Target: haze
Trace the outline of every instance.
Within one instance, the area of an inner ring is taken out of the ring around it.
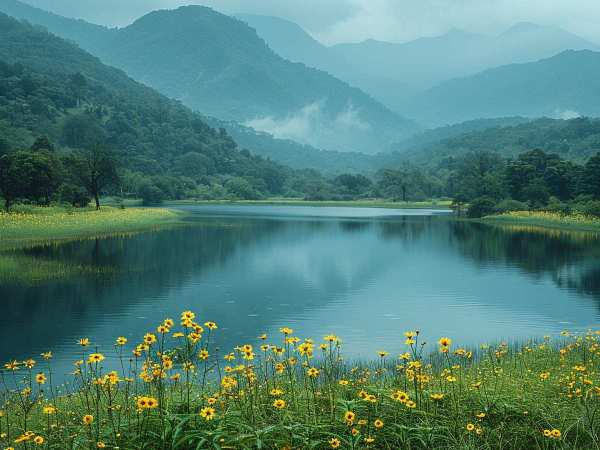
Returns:
[[[600,3],[595,0],[557,0],[550,2],[542,0],[412,0],[248,0],[129,0],[125,2],[121,0],[26,0],[30,4],[65,16],[81,18],[96,23],[113,26],[125,26],[137,18],[155,9],[176,7],[187,4],[199,4],[209,6],[227,14],[239,13],[269,15],[285,18],[298,23],[323,43],[355,42],[369,39],[402,42],[425,36],[439,35],[456,28],[471,32],[486,33],[497,33],[518,22],[532,22],[543,25],[560,27],[588,39],[600,42],[600,30],[597,26],[600,20]]]

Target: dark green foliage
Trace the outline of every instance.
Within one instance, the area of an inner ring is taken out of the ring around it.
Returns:
[[[247,200],[255,200],[259,198],[259,194],[253,185],[247,180],[243,178],[239,177],[234,177],[226,182],[224,186],[228,192],[232,197],[236,199]]]
[[[156,205],[161,203],[164,200],[165,196],[162,190],[150,181],[145,181],[142,185],[139,190],[138,194],[141,198],[144,206]]]
[[[117,171],[117,164],[114,155],[107,149],[96,145],[87,150],[74,153],[67,158],[68,166],[73,176],[87,191],[94,198],[96,209],[100,208],[99,198],[101,194],[111,187],[119,185],[119,177]]]
[[[426,142],[422,144],[416,141],[412,147],[406,146],[402,143],[398,144],[397,149],[405,151],[403,157],[407,158],[416,163],[432,166],[452,163],[452,159],[470,152],[477,152],[488,151],[495,152],[504,157],[516,157],[520,154],[533,149],[540,149],[547,153],[556,154],[567,160],[583,162],[600,150],[600,119],[590,118],[580,118],[568,120],[558,120],[545,118],[509,126],[499,126],[471,131],[434,141],[429,135],[439,135],[438,130],[434,130],[424,133],[422,140]]]
[[[467,213],[469,218],[480,218],[489,215],[493,213],[495,209],[495,202],[492,198],[488,197],[480,197],[473,200],[470,204]]]
[[[354,198],[367,195],[370,191],[372,185],[372,181],[363,175],[357,174],[355,175],[351,174],[342,174],[334,179],[334,183],[339,189],[342,195],[345,195]]]
[[[203,112],[227,120],[246,121],[265,117],[283,119],[291,115],[301,114],[304,107],[315,108],[320,126],[315,127],[304,137],[319,147],[360,151],[372,153],[419,128],[413,122],[400,117],[363,92],[324,72],[284,59],[270,49],[254,30],[243,22],[205,7],[191,6],[149,13],[128,26],[120,29],[108,29],[78,21],[61,18],[9,0],[9,6],[0,5],[0,9],[46,27],[57,35],[76,41],[85,49],[109,64],[124,70],[135,79],[140,80],[172,98],[181,98],[186,105]],[[83,29],[89,24],[89,34]],[[81,72],[87,79],[88,74]]]
[[[437,198],[441,196],[443,188],[434,177],[418,167],[406,166],[400,169],[385,169],[377,173],[377,181],[375,189],[377,196],[396,201],[421,201],[430,198]]]
[[[58,190],[58,198],[61,202],[70,204],[74,207],[83,207],[87,206],[91,202],[91,198],[89,194],[86,189],[80,186],[68,183],[63,183]]]
[[[61,169],[59,161],[48,151],[19,151],[0,157],[0,192],[5,201],[5,209],[9,209],[12,203],[19,199],[29,199],[47,205],[61,182]]]
[[[447,175],[445,191],[447,195],[454,198],[457,211],[466,203],[470,203],[469,216],[478,217],[495,212],[499,213],[518,210],[543,209],[566,213],[574,209],[585,214],[596,215],[600,192],[596,191],[593,182],[596,178],[600,153],[583,166],[561,159],[558,155],[546,153],[540,150],[533,150],[520,155],[514,160],[504,160],[494,153],[482,152],[469,153],[455,160],[447,167],[451,172]]]
[[[585,165],[582,176],[582,183],[585,193],[592,195],[596,198],[600,198],[600,152],[589,159]]]
[[[141,179],[153,177],[152,181],[163,193],[165,198],[182,198],[202,185],[222,185],[232,177],[240,177],[251,181],[251,197],[282,194],[286,179],[293,174],[291,170],[245,151],[238,151],[236,144],[223,129],[217,130],[207,125],[202,116],[134,81],[118,70],[106,66],[74,45],[43,31],[0,14],[0,84],[4,92],[0,99],[0,132],[2,136],[4,152],[32,146],[36,149],[47,147],[51,141],[60,145],[55,150],[61,157],[74,150],[90,150],[99,146],[112,152],[119,172],[137,173]],[[32,106],[35,102],[46,106],[35,110]],[[83,180],[71,179],[70,184],[79,185]],[[140,189],[131,189],[126,194],[136,195]],[[47,137],[34,142],[40,136]]]

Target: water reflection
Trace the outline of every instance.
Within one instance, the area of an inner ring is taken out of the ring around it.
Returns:
[[[191,226],[133,236],[80,242],[23,250],[19,256],[35,260],[103,269],[73,277],[27,284],[4,280],[0,285],[3,313],[0,319],[0,360],[22,359],[52,348],[65,373],[80,353],[73,342],[84,335],[107,351],[119,334],[135,341],[165,317],[177,318],[180,310],[191,309],[220,324],[219,344],[224,350],[242,342],[251,342],[262,332],[274,333],[283,324],[297,329],[301,336],[319,337],[329,331],[343,336],[348,355],[371,356],[376,349],[401,350],[401,331],[419,327],[432,341],[440,335],[452,335],[461,345],[503,338],[517,338],[597,325],[600,317],[600,240],[589,234],[542,233],[538,230],[512,229],[449,220],[427,211],[427,215],[400,215],[397,211],[361,209],[311,208],[302,215],[299,208],[195,207]]]

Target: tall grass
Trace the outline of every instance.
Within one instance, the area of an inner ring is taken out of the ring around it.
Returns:
[[[353,365],[344,361],[341,338],[330,334],[315,340],[297,337],[293,330],[282,327],[278,336],[258,336],[258,344],[242,343],[224,353],[212,344],[219,327],[211,321],[201,323],[192,312],[184,311],[178,327],[169,318],[132,343],[117,335],[113,349],[99,349],[85,337],[80,340],[81,359],[74,362],[72,380],[66,388],[53,384],[52,353],[41,354],[41,360],[9,361],[2,371],[0,434],[4,448],[90,449],[95,448],[130,449],[308,449],[312,448],[453,449],[599,449],[600,377],[598,370],[600,333],[590,331],[580,336],[564,332],[562,337],[515,347],[504,344],[480,347],[475,353],[455,346],[450,338],[439,338],[439,352],[426,354],[419,332],[409,332],[395,345],[396,354],[379,351],[370,364]],[[109,359],[119,369],[112,371],[104,368]]]
[[[179,213],[167,209],[153,208],[140,208],[122,209],[110,207],[104,207],[98,211],[94,209],[71,209],[60,207],[37,207],[21,206],[10,212],[0,212],[0,249],[10,248],[52,241],[101,236],[119,233],[145,230],[168,223],[176,222],[180,216]]]
[[[556,212],[542,211],[515,211],[486,217],[485,220],[503,223],[525,224],[539,226],[569,230],[600,231],[600,218],[581,214],[580,213],[564,214]]]

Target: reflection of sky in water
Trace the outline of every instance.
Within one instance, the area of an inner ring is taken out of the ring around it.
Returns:
[[[323,214],[325,219],[287,216],[289,208],[260,208],[261,218],[250,218],[256,208],[202,208],[201,225],[130,238],[98,241],[103,263],[111,260],[125,275],[106,279],[87,278],[27,286],[0,285],[0,296],[8,305],[9,314],[0,318],[0,358],[24,358],[52,348],[59,373],[68,372],[81,351],[73,344],[80,336],[88,336],[107,354],[117,336],[124,335],[134,341],[167,316],[177,319],[183,309],[197,310],[201,320],[214,320],[219,324],[218,339],[223,353],[239,343],[252,342],[262,331],[278,335],[279,326],[292,326],[300,336],[318,338],[332,331],[344,339],[346,356],[369,357],[379,348],[398,353],[403,349],[402,331],[418,328],[431,343],[443,334],[453,337],[457,345],[538,336],[566,329],[582,329],[599,324],[600,282],[587,280],[584,291],[577,286],[585,273],[598,269],[598,243],[544,242],[540,236],[514,235],[487,227],[458,224],[439,217],[389,217],[390,210],[346,209],[336,212],[343,216],[354,215],[354,219],[336,220],[334,209],[309,208],[310,215]],[[63,258],[85,257],[78,253],[79,243],[48,251]],[[513,254],[528,241],[537,253]],[[145,265],[155,270],[126,274],[126,269]]]

